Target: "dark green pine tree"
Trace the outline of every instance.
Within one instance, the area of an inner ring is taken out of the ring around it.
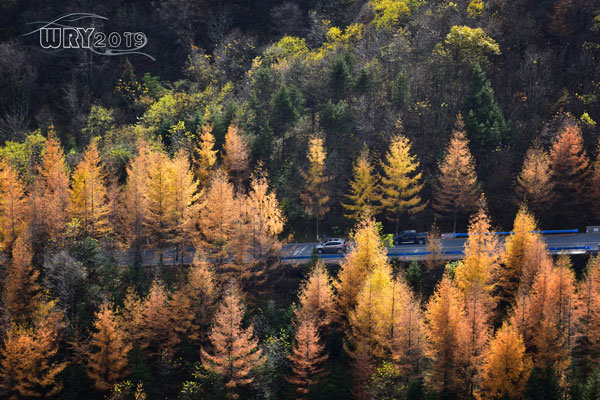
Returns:
[[[350,81],[350,67],[347,61],[343,56],[339,56],[333,60],[329,73],[329,85],[332,91],[332,98],[334,102],[338,102],[345,95],[347,87]]]
[[[483,161],[495,150],[508,142],[510,129],[495,98],[493,89],[490,82],[486,77],[485,72],[478,63],[473,68],[470,86],[465,105],[465,126],[470,143],[471,150],[481,166]]]
[[[398,108],[400,108],[405,105],[409,90],[409,77],[407,71],[403,68],[397,75],[393,83],[392,92],[392,104]]]
[[[270,126],[272,127],[274,135],[282,139],[281,160],[283,165],[285,162],[286,148],[285,133],[297,119],[300,113],[300,109],[302,101],[302,96],[299,90],[294,86],[289,86],[283,85],[273,96],[271,100],[271,105]]]
[[[589,376],[585,384],[583,391],[582,400],[595,400],[600,399],[600,370],[596,368]]]
[[[557,380],[554,372],[550,367],[543,370],[538,368],[534,368],[531,373],[526,386],[525,395],[525,400],[559,400],[560,396]]]

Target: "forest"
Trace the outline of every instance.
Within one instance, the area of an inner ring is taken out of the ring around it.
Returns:
[[[600,6],[597,0],[221,0],[103,1],[95,3],[0,0],[0,399],[209,399],[600,400],[600,255],[550,255],[540,229],[580,229],[600,225]],[[143,32],[148,40],[142,52],[112,56],[80,48],[43,49],[30,26],[72,13],[100,14],[90,25],[105,32]],[[282,245],[314,242],[324,236],[348,238],[348,252],[337,265],[315,255],[299,265],[281,259]],[[387,256],[393,233],[411,229],[427,232],[427,256],[409,262]],[[442,253],[442,233],[468,232],[462,259],[449,261]],[[157,255],[157,262],[144,262],[148,250]],[[511,230],[505,241],[491,233]]]

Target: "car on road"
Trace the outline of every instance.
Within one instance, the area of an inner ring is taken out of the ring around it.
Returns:
[[[345,253],[347,245],[343,239],[337,238],[328,238],[327,240],[321,243],[316,245],[315,248],[318,254],[327,254],[325,253],[341,254]]]
[[[393,235],[393,244],[396,246],[404,244],[417,244],[422,245],[426,243],[427,237],[427,233],[419,233],[414,230],[408,230]]]

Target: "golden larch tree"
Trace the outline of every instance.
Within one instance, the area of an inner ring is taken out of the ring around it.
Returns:
[[[555,204],[555,212],[560,220],[554,222],[563,222],[577,225],[582,219],[584,215],[581,210],[585,210],[590,188],[590,162],[584,147],[581,129],[576,125],[569,123],[563,127],[552,146],[549,157],[552,181],[554,182]]]
[[[585,377],[600,360],[600,259],[596,256],[589,259],[585,275],[579,285],[576,312],[577,327],[576,331],[574,355],[581,370]]]
[[[371,270],[361,287],[356,299],[356,306],[349,314],[349,323],[351,330],[351,340],[355,349],[362,348],[366,348],[372,357],[382,357],[386,355],[386,351],[390,343],[388,334],[391,320],[388,308],[388,299],[392,297],[390,291],[392,284],[392,270],[388,263],[376,267],[372,272]],[[360,368],[360,364],[356,367]]]
[[[194,345],[198,346],[204,340],[212,319],[217,293],[215,273],[210,265],[205,261],[195,260],[187,275],[187,279],[173,294],[170,302],[171,318],[171,322],[175,336],[173,334],[174,346],[185,340]]]
[[[379,210],[380,195],[378,182],[379,178],[374,170],[374,168],[369,159],[369,153],[367,148],[365,147],[356,161],[353,168],[353,177],[350,183],[350,193],[346,196],[350,202],[341,204],[348,212],[345,216],[349,219],[357,222],[368,216],[376,214]]]
[[[0,250],[11,253],[13,244],[16,239],[26,228],[26,202],[23,184],[21,182],[17,172],[11,165],[4,161],[0,161]]]
[[[311,387],[318,383],[319,379],[325,374],[322,365],[327,359],[328,355],[324,353],[324,345],[320,343],[320,337],[317,324],[311,319],[302,319],[297,323],[295,331],[295,345],[292,350],[292,352],[288,357],[291,363],[292,375],[286,379],[296,387],[296,391],[297,399],[302,399],[310,393]]]
[[[228,254],[228,251],[233,244],[232,241],[236,235],[240,212],[234,190],[233,185],[229,183],[224,172],[217,171],[201,199],[199,205],[199,210],[195,217],[191,222],[190,234],[195,248],[205,250],[210,256],[214,258],[217,265],[223,265]]]
[[[261,351],[258,347],[258,342],[253,336],[252,325],[244,330],[242,323],[244,308],[237,289],[231,285],[227,291],[217,312],[209,337],[211,345],[210,351],[202,350],[203,362],[207,368],[213,369],[221,375],[227,388],[229,397],[238,399],[237,389],[248,385],[253,382],[252,371],[264,362]]]
[[[94,331],[91,336],[90,346],[90,350],[87,356],[88,375],[94,382],[95,388],[100,391],[105,392],[113,388],[115,384],[119,382],[126,377],[128,361],[127,355],[131,349],[131,345],[127,341],[120,319],[112,310],[110,305],[105,302],[95,314],[94,327]]]
[[[145,236],[145,222],[148,217],[148,204],[145,195],[148,176],[150,148],[148,142],[139,138],[137,145],[137,155],[132,159],[127,167],[127,179],[121,193],[121,201],[120,234],[125,243],[132,247],[139,252]]]
[[[132,343],[141,341],[144,322],[144,303],[133,287],[129,287],[126,291],[122,309],[120,311],[122,329],[126,332],[128,342]]]
[[[527,255],[530,252],[536,241],[543,239],[536,233],[537,227],[534,217],[525,206],[521,206],[515,218],[513,229],[513,233],[505,239],[505,251],[502,260],[502,268],[497,269],[496,281],[494,291],[496,299],[497,309],[496,321],[500,321],[505,316],[505,310],[509,308],[514,301],[521,285],[521,280]]]
[[[491,232],[489,219],[483,204],[477,213],[472,217],[468,231],[468,238],[464,248],[465,258],[459,262],[455,270],[455,282],[461,294],[467,325],[467,341],[465,345],[467,383],[466,392],[472,395],[476,389],[480,378],[479,374],[482,365],[490,334],[490,328],[489,323],[494,307],[492,295],[493,282],[498,266],[500,255],[497,237]]]
[[[350,310],[355,306],[357,297],[368,274],[377,267],[387,264],[387,250],[383,244],[374,219],[370,218],[366,218],[358,224],[351,236],[352,240],[355,244],[343,261],[338,276],[338,280],[335,284],[338,296],[337,300],[340,307],[340,311],[347,316]]]
[[[306,182],[304,190],[301,194],[301,199],[305,206],[308,213],[315,218],[316,224],[316,237],[319,238],[319,221],[329,210],[328,202],[329,198],[327,184],[331,178],[326,175],[326,151],[323,138],[317,135],[314,135],[309,138],[307,158],[310,166],[306,172],[300,171]]]
[[[15,241],[12,252],[12,258],[7,268],[3,299],[3,305],[8,313],[9,318],[18,323],[22,323],[29,320],[38,305],[41,292],[41,288],[38,282],[39,272],[32,266],[32,253],[30,244],[26,237],[20,236]]]
[[[52,308],[53,303],[40,305],[36,318],[31,327],[27,327],[14,324],[7,331],[0,354],[0,388],[4,389],[9,399],[36,398],[47,398],[56,396],[62,389],[62,383],[60,379],[60,374],[68,363],[55,361],[58,350],[59,334],[62,324],[62,314],[55,312]]]
[[[475,161],[468,147],[468,140],[464,131],[464,124],[460,113],[457,118],[456,126],[454,130],[444,158],[439,165],[440,172],[439,177],[439,182],[433,205],[437,213],[441,216],[451,215],[453,219],[453,231],[456,232],[457,221],[459,216],[469,212],[477,207],[480,192],[475,169]]]
[[[326,327],[334,320],[336,315],[335,300],[331,279],[322,260],[320,258],[314,267],[311,271],[306,281],[301,285],[298,296],[299,300],[299,305],[296,314],[298,320],[311,319],[315,322],[319,329]]]
[[[190,225],[190,221],[193,217],[192,213],[197,210],[192,206],[197,199],[198,195],[197,193],[198,187],[193,175],[187,154],[184,150],[180,150],[172,161],[172,171],[174,183],[174,209],[175,213],[174,220],[174,241],[177,246],[177,257],[181,256],[181,261],[183,264],[183,248],[188,241],[189,237],[186,232],[186,228]]]
[[[69,175],[62,148],[52,128],[48,135],[41,165],[28,202],[29,216],[29,226],[32,233],[32,240],[38,244],[44,245],[49,240],[58,245],[66,228],[68,217],[67,213],[69,202]]]
[[[243,185],[249,175],[249,152],[246,138],[236,125],[230,125],[226,134],[225,139],[223,159],[223,164],[230,178],[235,184],[237,190],[241,192],[243,189]]]
[[[548,154],[540,145],[535,145],[528,150],[525,157],[521,171],[517,179],[517,201],[527,204],[528,208],[538,216],[542,216],[547,209],[552,203],[554,194],[553,189],[554,182],[551,178],[550,164]]]
[[[104,235],[111,229],[108,219],[109,208],[107,202],[106,179],[103,167],[101,163],[96,141],[93,141],[88,147],[84,154],[83,160],[78,164],[73,174],[70,195],[69,213],[72,219],[77,219],[81,225],[82,230],[87,234],[94,237],[99,237]]]
[[[599,139],[596,152],[596,158],[593,164],[591,175],[591,189],[589,195],[591,201],[592,207],[591,213],[593,218],[600,219],[600,207],[597,205],[600,204],[600,139]]]
[[[213,168],[217,159],[217,150],[214,150],[215,144],[215,138],[212,132],[212,126],[208,125],[202,125],[202,132],[200,135],[200,140],[195,152],[195,169],[198,182],[200,187],[204,187],[208,182]]]
[[[523,339],[517,328],[509,323],[505,322],[493,338],[490,343],[482,373],[483,377],[481,394],[481,398],[493,400],[498,400],[506,398],[513,399],[522,399],[524,390],[532,368],[532,364],[529,355],[527,355]]]
[[[420,302],[414,295],[403,278],[397,277],[392,281],[391,294],[387,296],[387,307],[389,319],[385,330],[391,357],[400,375],[408,380],[419,376],[422,368],[421,361],[424,353],[425,339],[424,319]]]
[[[270,190],[267,173],[256,173],[252,178],[248,195],[245,199],[248,224],[247,225],[247,232],[243,233],[250,237],[250,251],[256,262],[263,263],[268,259],[278,255],[281,245],[277,237],[283,230],[285,223],[285,219],[274,191]]]
[[[459,392],[464,392],[466,355],[464,351],[468,338],[466,317],[460,292],[451,280],[445,275],[427,304],[425,313],[427,346],[426,347],[426,354],[431,360],[431,369],[428,381],[432,388],[440,390],[453,390]]]
[[[415,156],[411,154],[411,145],[409,139],[402,135],[393,136],[383,167],[384,176],[382,178],[382,197],[381,202],[383,207],[391,220],[395,221],[396,233],[399,231],[400,219],[404,213],[410,215],[415,214],[423,210],[427,204],[422,201],[420,193],[424,185],[421,183],[422,175],[419,171],[419,163]]]
[[[170,317],[171,313],[168,294],[163,284],[155,278],[146,297],[142,303],[142,321],[140,333],[142,347],[146,349],[150,357],[157,357],[165,353],[172,357],[174,350],[174,343],[176,343],[173,338],[174,333],[170,325]]]
[[[575,278],[567,259],[561,258],[556,266],[546,263],[540,267],[529,293],[518,299],[510,322],[515,325],[523,336],[528,351],[533,357],[534,366],[543,369],[548,367],[553,368],[561,384],[564,385],[567,371],[571,364],[571,351],[574,344],[574,332],[576,324],[576,316],[573,310],[576,302],[575,285]]]
[[[175,182],[171,160],[164,151],[154,150],[149,154],[148,165],[148,173],[146,182],[144,195],[147,206],[146,218],[144,223],[147,234],[154,246],[162,248],[171,243],[176,224]]]

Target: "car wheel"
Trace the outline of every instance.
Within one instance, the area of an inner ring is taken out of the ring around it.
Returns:
[[[422,245],[425,244],[425,240],[423,239],[419,239],[418,242],[418,244]]]
[[[393,243],[394,246],[398,246],[399,245],[399,241],[398,240],[394,240]]]
[[[317,249],[317,253],[319,254],[323,254],[323,249]]]

